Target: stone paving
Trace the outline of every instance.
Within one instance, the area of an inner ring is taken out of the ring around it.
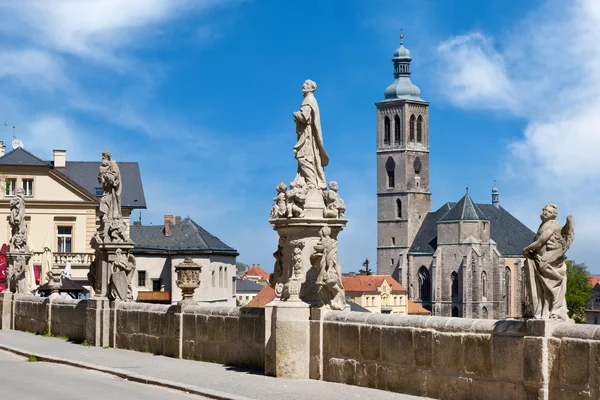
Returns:
[[[218,364],[187,360],[182,360],[126,350],[83,346],[60,339],[16,331],[0,331],[0,349],[35,355],[38,359],[64,363],[90,369],[99,370],[133,380],[181,390],[185,390],[212,398],[237,400],[277,398],[282,399],[336,399],[343,400],[354,399],[391,400],[426,399],[424,398],[353,386],[313,380],[296,380],[278,379],[265,376],[260,372],[225,366]]]

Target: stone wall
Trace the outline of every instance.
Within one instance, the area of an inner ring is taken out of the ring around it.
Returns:
[[[454,318],[367,314],[344,311],[327,313],[324,318],[323,333],[323,378],[328,381],[371,387],[391,391],[444,399],[524,399],[535,398],[564,399],[600,399],[600,378],[595,378],[600,372],[600,330],[596,327],[560,324],[544,321],[503,321]]]
[[[40,334],[45,334],[48,330],[48,312],[47,299],[45,298],[26,295],[15,295],[13,301],[13,319],[14,329],[24,331]]]
[[[60,298],[46,300],[51,302],[49,306],[50,312],[50,322],[48,332],[55,336],[67,337],[72,340],[80,342],[85,341],[86,329],[85,325],[86,317],[85,319],[87,304],[88,301]]]

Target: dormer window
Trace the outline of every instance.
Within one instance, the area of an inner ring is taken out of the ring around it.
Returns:
[[[95,188],[95,196],[98,197],[102,197],[104,193],[103,189],[101,188]]]

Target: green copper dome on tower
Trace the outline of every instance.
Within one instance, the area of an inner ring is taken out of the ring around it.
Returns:
[[[400,99],[405,100],[425,101],[420,96],[420,89],[410,81],[410,64],[411,60],[410,55],[410,51],[403,46],[403,36],[401,33],[400,38],[400,46],[394,53],[392,61],[394,65],[394,82],[385,89],[384,95],[385,101],[391,101]]]

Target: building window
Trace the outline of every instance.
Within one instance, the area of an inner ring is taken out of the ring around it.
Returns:
[[[414,142],[415,138],[415,116],[413,115],[411,115],[409,122],[409,141]]]
[[[96,188],[95,189],[95,196],[98,197],[102,197],[104,193],[104,192],[103,188],[99,187],[98,187]]]
[[[458,297],[459,293],[459,286],[458,279],[458,275],[456,272],[452,272],[451,277],[451,293],[453,298]]]
[[[400,144],[401,139],[400,134],[401,130],[400,123],[400,119],[397,114],[394,119],[394,140],[395,144]]]
[[[388,159],[385,166],[386,168],[388,179],[388,188],[394,188],[395,186],[395,162],[392,157],[388,157]]]
[[[72,252],[72,226],[57,226],[57,252],[62,253],[68,253]]]
[[[24,196],[30,197],[33,196],[33,179],[22,179],[22,185],[24,192]]]
[[[395,237],[393,237],[391,238],[392,246],[394,246],[396,245]]]
[[[417,127],[416,125],[417,133],[417,142],[422,142],[422,117],[420,114],[419,117],[417,119]]]
[[[386,116],[384,120],[384,143],[385,145],[389,145],[390,143],[390,121],[388,117]]]
[[[511,315],[512,311],[512,307],[511,306],[512,302],[511,293],[511,271],[509,267],[506,267],[505,270],[505,294],[506,306],[505,304],[506,310],[506,315],[507,317]]]
[[[397,218],[402,218],[402,203],[400,199],[397,199],[396,204]]]
[[[488,319],[488,311],[486,307],[483,307],[482,310],[482,318],[484,319]]]
[[[146,271],[138,271],[138,287],[145,287],[146,285]]]
[[[485,298],[487,297],[487,276],[485,271],[483,271],[481,275],[481,285],[482,297]]]
[[[16,191],[16,178],[7,178],[5,182],[5,192],[6,196],[14,196]]]
[[[419,270],[418,274],[419,292],[419,298],[423,301],[431,301],[431,280],[430,275],[426,267],[422,266]]]
[[[223,287],[223,267],[219,267],[219,287]]]
[[[228,285],[227,272],[228,270],[226,266],[224,269],[224,287],[226,287],[227,289]]]
[[[216,271],[213,270],[212,273],[212,287],[215,287],[216,283]]]
[[[452,310],[452,317],[459,317],[459,311],[457,307],[453,307]]]
[[[152,282],[152,290],[156,292],[161,291],[162,287],[162,281],[159,277],[159,279],[153,279]]]

